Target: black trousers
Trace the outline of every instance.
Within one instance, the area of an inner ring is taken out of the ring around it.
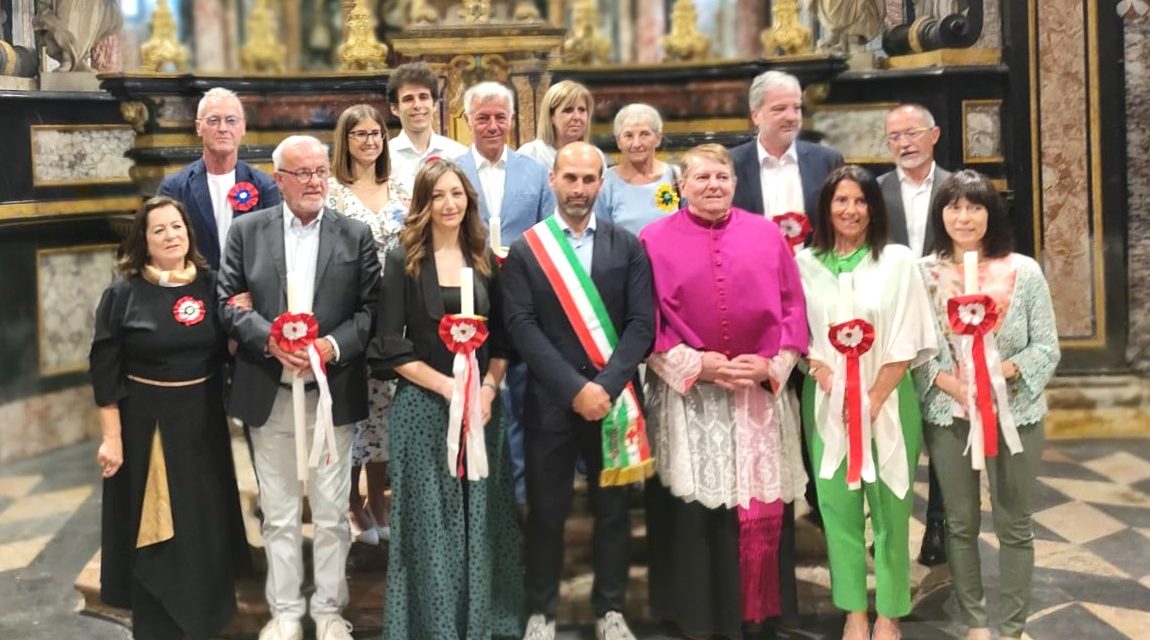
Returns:
[[[598,480],[602,466],[601,432],[599,424],[585,421],[572,413],[561,431],[549,431],[528,427],[525,431],[526,483],[528,504],[526,576],[526,595],[529,614],[540,613],[553,618],[558,604],[560,579],[564,557],[564,526],[571,509],[574,492],[573,483],[576,459],[581,454],[587,465],[588,489],[594,521],[592,548],[594,575],[591,601],[595,616],[600,617],[611,611],[623,611],[628,576],[630,521],[626,487],[599,488]]]

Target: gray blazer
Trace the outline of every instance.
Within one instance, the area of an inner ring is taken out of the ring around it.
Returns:
[[[256,428],[267,422],[280,382],[283,367],[266,349],[273,319],[287,310],[283,209],[282,204],[236,218],[229,233],[217,286],[219,315],[226,332],[239,343],[227,413]],[[367,379],[365,352],[370,339],[380,284],[380,267],[371,231],[366,225],[327,208],[322,213],[313,307],[320,336],[331,336],[338,344],[339,358],[326,366],[333,402],[334,424],[343,425],[366,419],[368,414]],[[241,310],[226,304],[231,295],[246,291],[252,294],[252,310]]]
[[[909,238],[906,214],[902,199],[900,182],[896,170],[892,170],[879,176],[877,180],[882,191],[887,210],[890,241],[894,243],[909,246]],[[928,212],[928,217],[925,232],[922,256],[930,255],[933,246],[935,230]],[[931,194],[931,200],[933,206],[933,199],[941,184],[952,174],[936,164]]]

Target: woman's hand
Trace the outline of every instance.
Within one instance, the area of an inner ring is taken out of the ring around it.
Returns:
[[[825,393],[830,394],[833,377],[833,371],[824,362],[813,359],[808,360],[808,370],[811,376],[816,382],[821,390]]]
[[[116,474],[123,462],[123,457],[122,440],[118,437],[104,437],[98,450],[97,455],[97,459],[98,463],[101,467],[102,477],[109,478]]]
[[[873,389],[867,393],[870,406],[869,416],[872,423],[876,421],[881,409],[887,398],[885,397],[879,398]]]
[[[952,374],[944,372],[940,372],[936,375],[934,385],[946,393],[962,405],[965,405],[967,401],[967,385],[957,377]]]
[[[1019,374],[1019,370],[1016,364],[1009,360],[1001,362],[1001,371],[1004,378],[1009,381],[1017,378]]]
[[[490,420],[492,415],[492,407],[496,394],[492,386],[488,383],[484,383],[480,388],[481,418],[483,426],[486,426]]]
[[[446,375],[440,374],[440,378],[436,386],[435,391],[449,403],[451,402],[454,392],[455,385],[454,378]]]

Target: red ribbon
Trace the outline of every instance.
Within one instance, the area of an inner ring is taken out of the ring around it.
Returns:
[[[488,332],[486,324],[480,317],[445,314],[441,319],[438,329],[439,336],[449,351],[459,356],[469,357],[487,340]],[[464,392],[462,419],[460,434],[460,445],[456,463],[456,477],[461,478],[466,474],[464,465],[467,438],[470,428],[469,409],[473,401],[470,392],[473,381],[473,376],[478,375],[477,367],[467,366],[463,388]]]
[[[808,218],[804,214],[796,212],[789,212],[774,216],[771,218],[779,228],[786,240],[793,250],[805,243],[807,238],[812,231]]]
[[[289,313],[282,313],[274,320],[271,329],[271,335],[276,344],[282,349],[289,352],[294,352],[305,348],[312,344],[318,337],[318,323],[313,315],[306,313]]]
[[[227,195],[228,200],[234,211],[241,212],[246,212],[251,210],[259,203],[260,197],[259,190],[251,182],[238,182],[229,191]]]
[[[859,362],[860,357],[871,349],[875,338],[873,325],[861,319],[854,319],[830,326],[828,334],[831,345],[846,357],[846,378],[845,399],[848,428],[848,455],[847,482],[852,485],[860,483],[864,456],[862,428],[863,417],[861,384]]]
[[[990,375],[986,359],[985,340],[997,323],[998,317],[998,309],[993,299],[984,293],[951,297],[947,303],[948,322],[953,331],[960,335],[973,336],[972,350],[975,387],[976,407],[982,422],[984,451],[986,457],[995,457],[998,453],[997,421]]]

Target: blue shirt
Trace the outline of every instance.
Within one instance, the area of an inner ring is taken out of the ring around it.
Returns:
[[[626,182],[612,169],[605,173],[602,187],[596,201],[595,211],[606,220],[636,235],[650,223],[673,214],[686,204],[681,202],[669,211],[660,209],[656,202],[656,194],[661,186],[666,185],[677,190],[672,166],[668,163],[660,180],[648,184],[634,185]]]
[[[594,238],[596,226],[595,212],[588,213],[589,222],[578,239],[570,226],[563,217],[556,212],[555,217],[559,227],[573,249],[576,257],[586,273],[590,276],[593,252]]]

